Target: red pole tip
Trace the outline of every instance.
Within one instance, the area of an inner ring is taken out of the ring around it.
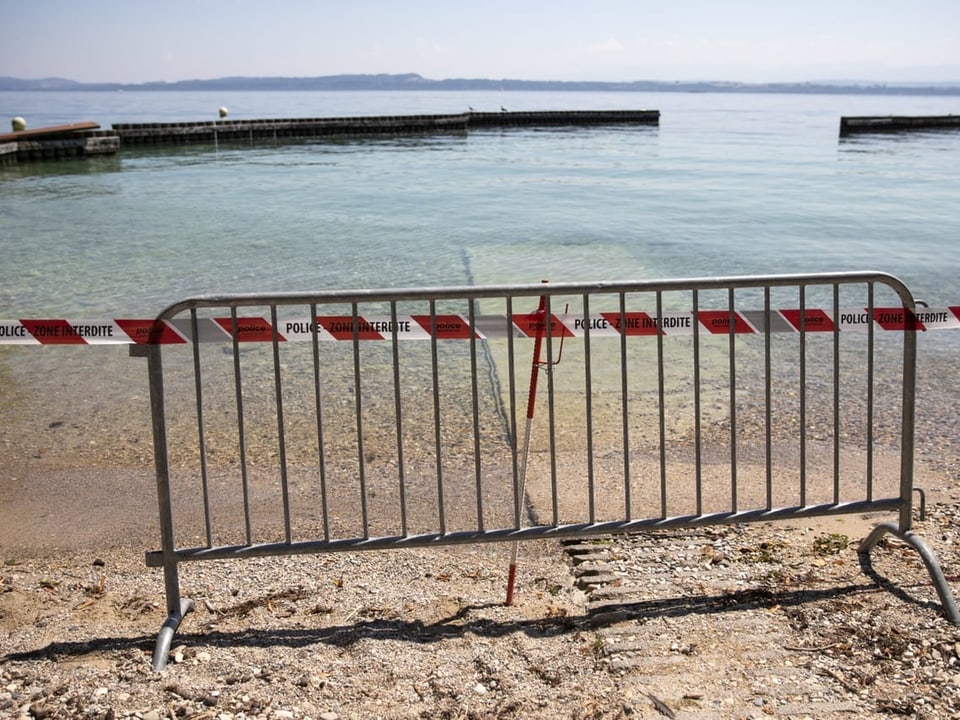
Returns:
[[[516,564],[511,564],[509,568],[508,576],[507,593],[505,603],[506,606],[511,606],[513,602],[513,597],[516,573]]]

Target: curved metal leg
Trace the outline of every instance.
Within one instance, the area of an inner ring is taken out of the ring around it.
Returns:
[[[895,523],[883,523],[874,528],[871,532],[861,543],[858,550],[860,554],[869,555],[871,549],[887,534],[891,534],[913,547],[919,554],[924,563],[936,589],[945,616],[954,625],[960,625],[960,613],[958,609],[951,590],[946,581],[935,555],[921,538],[910,531],[902,532]]]
[[[194,602],[186,597],[180,600],[179,611],[169,615],[160,630],[153,655],[153,668],[154,672],[160,672],[166,665],[174,636],[185,615],[193,610],[195,606]]]

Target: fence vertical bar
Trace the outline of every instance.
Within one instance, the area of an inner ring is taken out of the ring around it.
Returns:
[[[192,338],[192,351],[194,370],[194,388],[196,403],[198,434],[198,441],[204,516],[205,532],[207,547],[213,547],[211,511],[209,493],[209,478],[203,405],[202,376],[200,353],[200,344],[197,340],[199,336],[196,308],[191,308],[190,315],[190,323]]]
[[[586,440],[589,521],[592,523],[596,521],[596,494],[595,481],[592,394],[591,337],[589,303],[589,294],[582,294],[584,337],[583,335],[584,357],[584,381]]]
[[[806,284],[801,284],[799,290],[799,331],[800,337],[799,376],[799,420],[800,444],[799,471],[800,495],[799,500],[800,506],[806,506],[807,479],[806,474],[807,445],[806,400]]]
[[[661,517],[665,518],[667,514],[667,490],[665,412],[665,385],[663,331],[663,303],[662,292],[658,290],[656,296],[657,332],[658,383],[657,387],[658,397],[659,464]]]
[[[239,459],[241,471],[242,492],[246,545],[252,544],[252,526],[250,506],[249,477],[247,457],[243,400],[243,393],[239,341],[238,319],[236,306],[231,306],[232,350],[234,374],[234,386],[237,410]]]
[[[442,431],[440,397],[436,316],[436,301],[431,299],[429,305],[431,338],[430,342],[431,352],[431,369],[433,393],[435,460],[439,520],[439,528],[441,536],[446,532],[444,486],[443,476]]]
[[[728,310],[729,314],[728,337],[730,404],[729,408],[730,416],[731,498],[731,509],[736,512],[738,508],[738,478],[737,467],[738,451],[737,400],[737,377],[736,344],[737,317],[735,307],[735,292],[731,286],[728,290]]]
[[[626,293],[620,292],[619,297],[620,346],[622,435],[624,486],[624,516],[627,521],[632,520],[632,495],[631,466],[630,458],[631,452],[629,424],[628,368],[627,351]]]
[[[840,453],[841,449],[840,438],[841,425],[840,420],[841,389],[840,330],[838,320],[840,316],[840,283],[833,283],[833,302],[832,309],[835,320],[832,331],[833,343],[833,461],[833,502],[838,504],[840,497]]]
[[[166,664],[174,635],[184,616],[194,608],[193,600],[181,598],[178,571],[169,470],[169,458],[167,442],[161,345],[152,343],[148,349],[148,367],[154,447],[154,460],[158,503],[165,599],[167,616],[158,634],[152,659],[153,670],[158,673]],[[159,337],[159,321],[154,324],[151,332]],[[194,335],[193,339],[195,344],[198,336]]]
[[[550,366],[553,356],[553,326],[552,295],[546,295],[545,299],[546,303],[543,318],[546,348],[546,360],[542,362],[546,370],[547,379],[548,411],[548,423],[551,488],[552,508],[552,523],[555,525],[559,524],[557,451],[556,434],[555,378]]]
[[[471,372],[471,391],[475,481],[477,520],[478,530],[483,531],[485,527],[483,502],[482,479],[480,420],[477,351],[477,346],[475,326],[475,311],[473,299],[468,299],[469,345]]]
[[[354,407],[357,436],[357,456],[361,506],[361,516],[364,539],[369,539],[370,535],[369,526],[368,500],[366,476],[366,462],[364,450],[363,411],[361,375],[360,337],[360,320],[358,304],[355,300],[351,305],[351,318],[354,370]]]
[[[696,509],[697,515],[701,515],[703,511],[702,462],[702,425],[701,402],[700,336],[699,309],[699,291],[695,289],[692,292],[693,338],[693,382],[694,404],[694,446]],[[658,333],[662,333],[662,328],[658,328]]]
[[[874,492],[873,479],[873,462],[874,458],[873,449],[874,411],[874,341],[875,319],[875,306],[874,283],[868,283],[868,316],[870,320],[867,330],[868,355],[867,360],[867,439],[867,499],[872,501]]]
[[[900,483],[901,507],[899,521],[900,532],[905,533],[912,527],[913,473],[913,462],[915,447],[915,407],[917,350],[916,346],[917,320],[915,314],[916,306],[912,299],[908,308],[906,302],[902,302],[905,322],[903,345],[903,385],[901,410],[903,422],[902,427]],[[942,591],[941,598],[945,598]]]
[[[511,442],[512,488],[513,492],[514,528],[520,529],[522,521],[522,502],[520,486],[520,452],[518,443],[517,398],[514,337],[516,329],[513,319],[513,297],[508,294],[505,305],[506,313],[507,337],[509,405]]]
[[[766,507],[769,511],[773,506],[773,477],[772,454],[772,338],[770,289],[768,285],[764,290],[764,382],[764,419]]]
[[[408,535],[408,528],[405,473],[402,414],[402,408],[398,333],[397,306],[396,301],[391,301],[391,341],[392,345],[394,396],[395,430],[396,434],[399,493],[401,528],[401,533],[404,537]]]
[[[321,510],[323,522],[324,540],[329,543],[330,539],[329,508],[328,503],[324,437],[319,346],[319,327],[317,321],[317,303],[310,303],[311,319],[310,323],[311,331],[311,344],[313,367],[316,424],[317,430],[318,466],[321,496]]]
[[[292,540],[292,535],[290,511],[289,484],[286,451],[286,444],[281,371],[277,314],[277,304],[270,304],[272,335],[271,340],[273,356],[274,370],[275,395],[278,435],[278,449],[282,504],[284,522],[285,542],[289,544]]]

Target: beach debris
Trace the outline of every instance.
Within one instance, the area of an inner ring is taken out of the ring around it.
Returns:
[[[646,697],[650,700],[659,713],[669,718],[673,719],[677,718],[675,714],[667,704],[651,693],[645,692]]]

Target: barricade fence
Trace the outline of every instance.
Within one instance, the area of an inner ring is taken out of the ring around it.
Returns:
[[[888,532],[916,548],[931,575],[947,618],[960,624],[960,614],[930,548],[912,533],[916,331],[920,328],[915,301],[903,283],[879,272],[614,283],[567,283],[189,298],[166,309],[145,331],[150,342],[132,344],[131,354],[148,356],[162,548],[147,554],[147,565],[164,569],[167,616],[154,653],[155,670],[164,667],[175,630],[193,603],[179,594],[179,564],[191,561],[641,532],[649,530],[874,512],[892,514],[897,520],[880,524],[860,547],[866,553]],[[863,308],[845,322],[843,308]]]

